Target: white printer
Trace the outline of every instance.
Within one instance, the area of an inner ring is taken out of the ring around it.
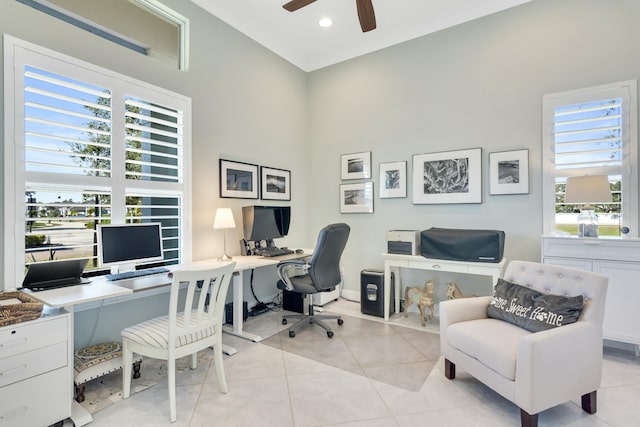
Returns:
[[[418,255],[420,254],[420,231],[414,230],[389,230],[387,233],[387,252],[391,254]]]

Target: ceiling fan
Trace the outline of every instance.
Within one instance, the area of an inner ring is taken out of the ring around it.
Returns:
[[[358,15],[361,27],[363,32],[367,32],[376,28],[376,24],[375,15],[372,3],[372,0],[356,0]],[[283,5],[283,8],[291,12],[295,11],[316,1],[317,0],[292,0]]]

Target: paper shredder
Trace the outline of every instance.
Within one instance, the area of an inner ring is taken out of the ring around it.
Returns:
[[[380,317],[384,317],[384,272],[380,270],[372,270],[366,269],[361,271],[361,313]],[[391,283],[389,284],[391,292],[390,296],[389,315],[394,312],[394,277],[392,272],[391,277]]]

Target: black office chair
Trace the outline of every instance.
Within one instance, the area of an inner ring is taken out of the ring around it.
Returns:
[[[308,295],[323,292],[333,291],[341,281],[340,260],[350,232],[350,227],[343,223],[329,225],[320,230],[315,249],[312,255],[308,261],[300,260],[290,260],[280,262],[277,267],[278,273],[281,279],[277,284],[277,288],[302,294],[303,300]],[[287,325],[287,319],[296,318],[300,320],[289,328],[289,337],[294,338],[295,330],[309,324],[316,324],[326,330],[328,338],[332,338],[334,334],[330,327],[320,319],[337,319],[338,326],[343,324],[342,316],[330,315],[315,315],[313,311],[313,303],[309,300],[309,314],[294,314],[282,316],[282,325]]]

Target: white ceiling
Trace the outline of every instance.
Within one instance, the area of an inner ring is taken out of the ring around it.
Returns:
[[[377,24],[377,28],[367,33],[361,31],[357,13],[355,0],[319,0],[295,12],[289,12],[281,7],[289,0],[190,0],[228,24],[305,71],[311,71],[368,53],[525,3],[533,0],[373,0]],[[330,17],[333,21],[333,26],[327,29],[319,27],[318,22],[322,17]]]

